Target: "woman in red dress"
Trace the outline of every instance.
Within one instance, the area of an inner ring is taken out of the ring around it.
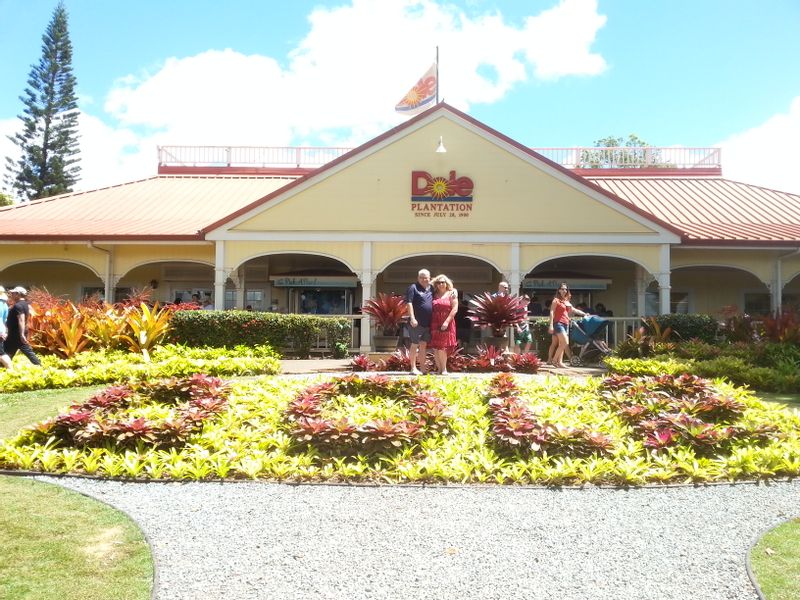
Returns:
[[[455,316],[458,309],[458,297],[451,280],[444,275],[438,275],[432,280],[433,294],[433,308],[431,324],[431,339],[430,346],[433,350],[435,364],[439,374],[447,375],[447,361],[448,353],[457,346]]]

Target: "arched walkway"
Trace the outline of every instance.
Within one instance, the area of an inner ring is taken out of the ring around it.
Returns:
[[[82,298],[96,294],[104,295],[104,283],[100,276],[88,267],[84,265],[69,261],[34,260],[18,263],[0,271],[0,281],[6,288],[21,285],[29,289],[34,288],[45,289],[55,296],[62,296],[79,302]]]

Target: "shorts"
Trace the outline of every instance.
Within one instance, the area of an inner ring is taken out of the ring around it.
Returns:
[[[429,326],[423,326],[418,324],[416,327],[407,326],[408,336],[412,344],[427,343],[431,341],[431,331]]]
[[[563,323],[555,323],[553,333],[555,334],[564,333],[568,333],[568,325]]]
[[[1,339],[0,340],[0,355],[6,354],[5,353],[5,340]]]
[[[526,329],[521,331],[515,331],[514,336],[515,343],[519,344],[528,343],[532,342],[532,335],[529,329]]]

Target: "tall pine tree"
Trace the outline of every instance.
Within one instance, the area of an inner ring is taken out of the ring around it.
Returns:
[[[36,199],[72,191],[72,186],[79,180],[78,109],[75,92],[76,80],[72,71],[72,47],[68,30],[68,15],[63,5],[60,1],[42,39],[42,55],[38,65],[32,65],[24,95],[19,97],[25,105],[24,114],[19,116],[23,124],[22,131],[8,138],[20,148],[21,156],[17,162],[7,157],[7,170],[6,183],[23,200]]]

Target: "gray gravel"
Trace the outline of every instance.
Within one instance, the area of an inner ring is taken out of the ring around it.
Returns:
[[[751,543],[764,530],[800,513],[800,482],[633,489],[553,489],[494,487],[363,487],[259,483],[134,483],[37,477],[73,489],[122,509],[136,520],[150,540],[158,570],[155,598],[162,600],[201,599],[524,599],[752,599],[758,597],[746,573],[746,554]]]

